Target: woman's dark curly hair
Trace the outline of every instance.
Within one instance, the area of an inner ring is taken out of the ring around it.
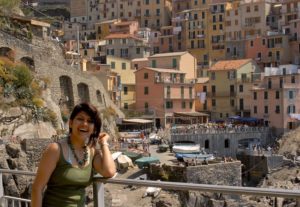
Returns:
[[[88,142],[88,145],[90,145],[94,146],[96,143],[96,141],[100,133],[102,123],[101,120],[100,115],[96,107],[89,103],[88,103],[82,102],[84,103],[77,104],[74,108],[70,116],[70,120],[74,120],[74,119],[78,113],[82,112],[82,111],[88,114],[92,120],[94,124],[94,131],[91,135]],[[71,127],[70,129],[69,127],[69,133],[73,132],[72,131]]]

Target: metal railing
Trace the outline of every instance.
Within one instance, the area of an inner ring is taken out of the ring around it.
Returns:
[[[217,193],[239,195],[250,195],[263,196],[274,197],[291,198],[295,199],[297,203],[296,206],[300,207],[300,190],[275,189],[269,188],[242,187],[238,186],[211,185],[205,184],[183,183],[177,182],[151,181],[147,180],[125,179],[111,178],[109,179],[103,178],[99,176],[95,176],[93,180],[94,202],[94,207],[104,207],[104,184],[106,183],[126,185],[154,187],[158,187],[164,189],[176,190],[183,191],[199,191]],[[10,201],[25,202],[25,206],[30,205],[31,200],[9,196],[5,196],[3,187],[2,178],[2,174],[17,174],[22,175],[35,176],[35,173],[26,171],[11,170],[5,169],[0,169],[0,202],[8,203]],[[9,205],[4,205],[5,207]]]

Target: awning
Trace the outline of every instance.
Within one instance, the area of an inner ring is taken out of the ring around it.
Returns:
[[[153,121],[152,120],[142,119],[123,119],[123,122],[136,123],[145,124],[149,123],[153,123]]]
[[[209,116],[208,114],[200,112],[174,112],[174,116],[183,116],[198,117]]]

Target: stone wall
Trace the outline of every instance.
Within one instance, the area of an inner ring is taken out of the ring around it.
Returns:
[[[61,88],[60,77],[65,76],[70,78],[72,82],[73,99],[75,104],[81,101],[78,89],[78,85],[85,84],[88,86],[90,102],[99,108],[100,110],[110,106],[116,111],[119,117],[124,117],[124,115],[119,109],[111,100],[109,95],[99,80],[95,77],[89,74],[84,73],[77,69],[66,64],[61,46],[56,42],[49,40],[44,40],[34,37],[31,45],[21,40],[0,31],[0,47],[7,47],[15,52],[15,60],[18,61],[23,57],[30,57],[34,62],[34,70],[37,76],[46,78],[50,80],[50,85],[47,86],[51,91],[52,98],[56,104],[60,104],[60,100],[64,98],[62,93],[63,89]],[[97,91],[100,91],[102,96],[103,102],[101,103],[97,97]]]
[[[259,183],[262,179],[274,169],[279,168],[283,165],[283,156],[279,155],[266,156],[260,155],[254,156],[256,155],[239,154],[237,159],[241,160],[241,161],[244,166],[244,174],[245,182],[250,182],[255,185]]]
[[[269,130],[263,130],[265,131],[260,131],[234,132],[235,133],[229,132],[216,133],[188,134],[171,134],[171,140],[173,143],[179,141],[192,141],[198,144],[200,144],[201,148],[205,147],[205,141],[208,140],[209,142],[209,148],[204,148],[207,153],[217,153],[217,156],[225,156],[236,157],[236,153],[238,148],[238,141],[243,139],[252,138],[258,138],[262,141],[261,142],[262,145],[266,145],[269,134]],[[226,149],[225,144],[225,140],[228,140],[229,145]]]

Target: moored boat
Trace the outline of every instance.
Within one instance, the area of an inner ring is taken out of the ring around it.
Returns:
[[[200,153],[200,144],[175,144],[172,149],[174,153],[190,153],[188,154],[195,153]]]
[[[134,161],[142,157],[142,154],[134,152],[129,151],[126,151],[122,153],[127,156],[134,162],[136,162]]]
[[[135,164],[137,164],[140,169],[145,168],[143,167],[147,167],[152,163],[158,163],[160,162],[158,158],[156,157],[143,157],[141,158],[140,158],[136,160],[135,159]]]
[[[166,152],[168,150],[169,146],[165,144],[162,144],[158,146],[158,151],[161,152]]]

